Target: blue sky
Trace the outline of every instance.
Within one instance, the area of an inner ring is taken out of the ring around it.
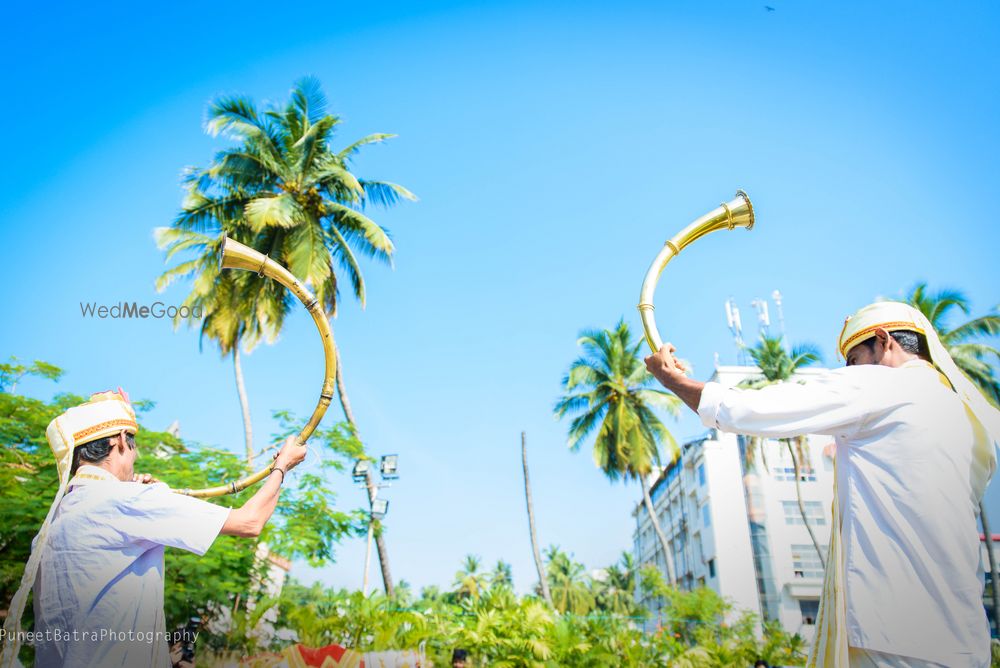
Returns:
[[[979,313],[1000,303],[996,255],[1000,234],[990,215],[1000,179],[1000,49],[993,33],[1000,11],[992,3],[793,3],[773,1],[710,3],[445,3],[316,5],[283,15],[273,5],[165,4],[140,14],[124,5],[11,10],[0,45],[4,57],[7,129],[0,216],[7,280],[0,284],[0,354],[50,361],[68,370],[61,383],[25,382],[23,391],[45,397],[56,391],[86,392],[119,385],[158,402],[146,422],[161,429],[177,418],[186,438],[240,450],[242,431],[230,364],[188,330],[174,332],[166,321],[85,321],[79,302],[181,301],[182,286],[157,296],[152,283],[164,266],[151,229],[170,223],[180,203],[179,172],[186,165],[205,165],[222,143],[202,132],[205,104],[219,93],[246,93],[261,102],[284,100],[292,81],[307,73],[321,78],[333,110],[343,117],[340,145],[377,130],[400,136],[361,155],[357,173],[403,183],[421,199],[373,215],[392,232],[398,250],[394,268],[366,264],[369,300],[364,312],[347,300],[335,324],[354,410],[372,453],[399,452],[402,477],[391,489],[387,536],[394,575],[416,585],[449,584],[465,553],[511,561],[520,590],[533,581],[520,470],[519,433],[527,430],[541,541],[570,551],[592,568],[608,564],[629,546],[637,488],[607,483],[584,451],[573,456],[551,411],[581,328],[612,326],[621,315],[638,328],[634,307],[643,273],[665,238],[742,187],[753,197],[759,224],[752,232],[719,233],[687,250],[665,273],[657,299],[660,328],[706,378],[716,351],[724,364],[736,358],[721,305],[730,296],[742,307],[749,339],[754,335],[749,301],[781,289],[788,333],[792,342],[815,342],[831,366],[842,317],[880,295],[897,296],[917,280],[964,289]],[[247,355],[244,368],[258,438],[272,430],[271,409],[312,410],[322,373],[314,326],[298,311],[277,344]],[[364,541],[343,544],[337,564],[317,572],[297,565],[296,575],[354,588],[360,584]],[[338,479],[341,504],[360,506],[363,492]],[[688,415],[674,429],[681,439],[702,430]]]

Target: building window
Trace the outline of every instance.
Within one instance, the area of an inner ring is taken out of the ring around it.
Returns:
[[[697,470],[697,474],[698,482],[699,486],[704,486],[706,482],[706,478],[704,462],[703,462],[698,465]]]
[[[824,574],[821,560],[813,544],[791,544],[791,552],[794,577],[798,579],[822,579]]]
[[[775,480],[780,481],[786,481],[795,482],[795,473],[794,466],[779,466],[771,469]],[[816,477],[815,470],[802,467],[800,471],[800,480],[803,482],[812,482],[816,481]]]
[[[701,508],[702,519],[702,523],[704,527],[711,527],[711,522],[710,505],[707,501]]]
[[[715,563],[714,559],[709,559],[707,563],[709,573],[709,577],[715,578],[716,574],[715,567]]]
[[[804,501],[803,504],[806,516],[811,526],[816,526],[825,525],[826,522],[822,502],[816,501]],[[783,500],[782,503],[786,525],[804,525],[803,519],[797,501],[791,500]]]
[[[805,625],[814,625],[818,616],[819,608],[819,599],[800,599],[799,602],[800,610],[802,617],[802,623]]]

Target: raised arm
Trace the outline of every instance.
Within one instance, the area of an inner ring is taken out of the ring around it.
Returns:
[[[647,368],[654,377],[666,388],[678,396],[691,409],[697,413],[705,383],[690,378],[686,375],[684,367],[674,355],[676,348],[669,342],[661,346],[660,350],[644,359]]]
[[[243,537],[257,537],[271,517],[276,507],[285,474],[304,459],[306,449],[296,444],[294,437],[289,437],[275,457],[274,468],[260,488],[242,507],[232,509],[221,529],[221,534]]]
[[[646,358],[647,369],[667,388],[672,391],[697,413],[705,426],[731,432],[775,438],[781,438],[809,434],[841,435],[853,431],[872,408],[856,378],[860,371],[855,368],[847,368],[827,373],[803,384],[791,382],[772,385],[757,390],[726,388],[716,383],[702,383],[687,377],[673,354],[676,348],[666,343],[659,352]]]

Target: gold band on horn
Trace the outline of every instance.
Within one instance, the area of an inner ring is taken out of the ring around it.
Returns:
[[[293,292],[310,313],[320,333],[325,357],[325,374],[319,401],[308,421],[296,437],[298,445],[303,446],[320,422],[332,400],[333,395],[337,361],[330,324],[322,307],[312,293],[284,267],[265,255],[228,237],[224,237],[220,265],[222,269],[243,269],[273,279]],[[198,490],[184,489],[175,492],[199,498],[217,497],[238,492],[264,479],[273,469],[269,466],[247,477],[217,486]]]
[[[754,211],[748,195],[743,190],[738,190],[735,198],[697,219],[672,238],[667,241],[652,263],[643,281],[638,308],[645,333],[645,339],[653,352],[657,352],[663,343],[655,322],[653,297],[660,275],[668,262],[681,252],[688,245],[711,232],[722,229],[732,230],[737,227],[745,227],[748,231],[754,226]]]

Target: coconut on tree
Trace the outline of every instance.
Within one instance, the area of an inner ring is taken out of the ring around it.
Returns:
[[[562,383],[565,394],[555,404],[555,412],[559,419],[575,413],[570,423],[568,445],[572,451],[577,451],[588,437],[595,433],[592,449],[594,462],[610,481],[639,481],[644,505],[660,544],[669,583],[676,583],[672,551],[653,507],[647,478],[662,464],[672,462],[679,452],[676,440],[657,414],[657,409],[675,417],[679,414],[680,400],[671,393],[654,386],[655,380],[648,372],[639,353],[643,342],[633,340],[629,327],[622,318],[613,329],[583,331],[578,341],[584,352],[571,366]]]

